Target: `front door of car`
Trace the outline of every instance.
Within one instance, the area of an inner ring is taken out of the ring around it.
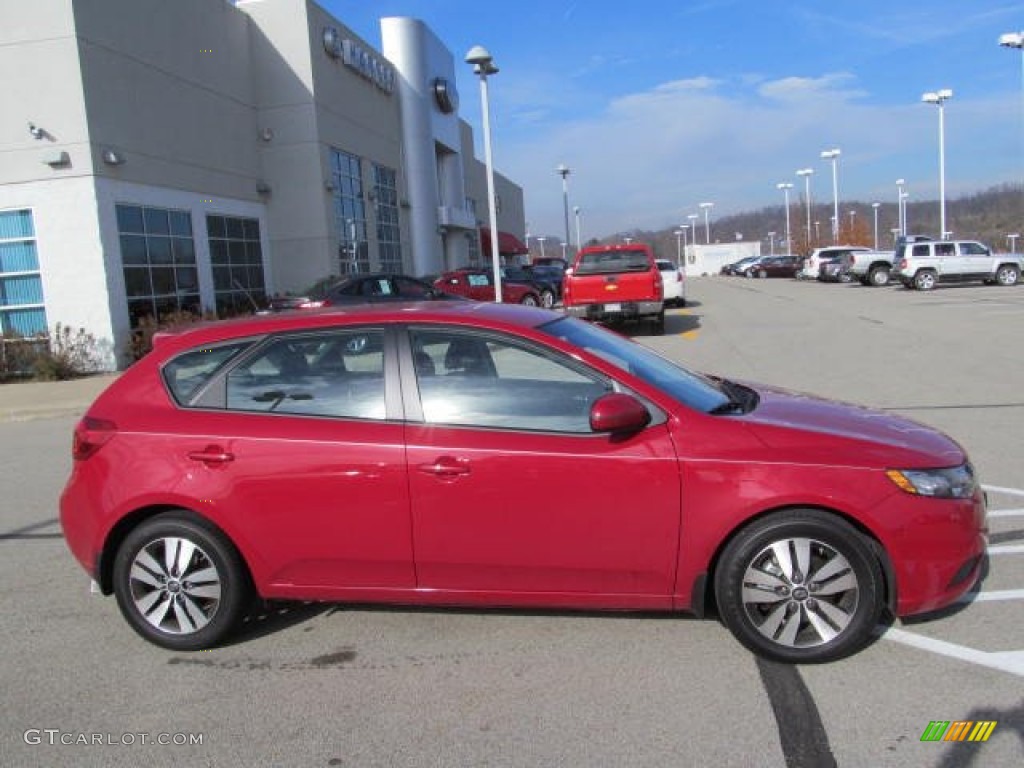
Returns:
[[[590,404],[609,390],[610,382],[574,363],[504,337],[482,337],[460,331],[426,330],[411,333],[411,345],[417,356],[429,355],[433,365],[427,370],[417,364],[416,382],[406,400],[406,412],[423,420],[410,419],[406,435],[418,588],[422,589],[507,596],[510,600],[549,604],[587,604],[586,595],[601,595],[593,605],[666,605],[672,591],[679,537],[680,477],[674,450],[665,425],[658,422],[630,436],[591,433],[589,423]]]

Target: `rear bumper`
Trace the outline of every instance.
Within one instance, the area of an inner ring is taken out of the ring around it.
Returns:
[[[597,303],[573,305],[564,307],[566,313],[572,316],[594,321],[606,320],[605,321],[625,320],[658,315],[664,311],[664,301],[625,301],[621,302]]]

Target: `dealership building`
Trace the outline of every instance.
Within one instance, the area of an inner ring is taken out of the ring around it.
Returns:
[[[131,331],[146,317],[159,319],[179,310],[231,314],[250,309],[271,294],[300,291],[327,275],[382,270],[429,276],[454,267],[491,263],[486,170],[475,155],[473,130],[459,116],[455,66],[470,70],[423,22],[409,18],[382,18],[380,51],[310,0],[36,0],[0,3],[0,77],[6,105],[0,113],[0,322],[5,335],[32,336],[62,326],[85,329],[98,339],[107,367],[126,365]],[[506,255],[523,252],[524,210],[522,189],[495,173],[499,250]]]

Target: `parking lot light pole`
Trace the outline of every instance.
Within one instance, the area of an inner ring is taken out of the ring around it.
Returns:
[[[953,96],[953,92],[950,88],[923,94],[921,98],[922,102],[938,105],[939,111],[939,140],[940,204],[940,231],[941,239],[945,240],[947,231],[946,225],[945,175],[944,103]]]
[[[878,250],[879,245],[878,240],[878,220],[879,210],[881,203],[877,202],[873,202],[872,205],[874,221],[873,223],[874,239],[874,250]]]
[[[898,192],[898,227],[901,235],[906,235],[905,207],[904,204],[905,197],[904,192],[904,187],[906,183],[904,178],[896,179],[896,184]]]
[[[583,246],[581,235],[581,208],[578,206],[574,206],[573,210],[575,219],[576,239],[576,244],[577,250]]]
[[[1013,49],[1018,49],[1021,53],[1022,97],[1022,110],[1024,110],[1024,31],[1020,32],[1014,32],[1001,35],[998,40],[1000,46]],[[1024,162],[1024,111],[1022,111],[1021,136],[1022,162]]]
[[[796,171],[796,175],[804,177],[805,185],[805,194],[807,221],[807,248],[809,253],[811,249],[811,223],[812,211],[810,191],[810,178],[814,172],[813,168],[804,168]]]
[[[569,203],[567,178],[570,173],[570,169],[564,164],[559,164],[555,170],[557,174],[561,176],[562,180],[563,205],[564,211],[564,223],[565,241],[568,245],[571,243],[569,224]],[[580,244],[577,243],[577,249]]]
[[[704,217],[706,240],[706,244],[710,244],[709,210],[714,206],[714,202],[704,202],[699,204],[699,206],[704,212]]]
[[[792,253],[790,221],[789,191],[793,188],[793,183],[781,182],[776,184],[777,189],[782,190],[784,194],[785,206],[785,220],[786,226],[785,235],[786,253]]]
[[[1016,253],[1016,240],[1020,237],[1020,233],[1011,233],[1007,235],[1007,240],[1009,244],[1010,253]]]
[[[539,236],[535,239],[540,243],[541,259],[546,257],[544,244],[546,240],[546,236]]]
[[[680,227],[679,229],[674,230],[674,234],[677,240],[677,266],[682,263],[682,237],[684,233]]]
[[[820,157],[826,160],[830,160],[832,165],[834,208],[832,220],[832,226],[833,244],[838,244],[839,216],[838,175],[837,162],[842,150],[838,148],[832,148],[834,149],[822,151]]]
[[[493,58],[483,46],[476,45],[465,55],[465,61],[473,66],[473,70],[480,80],[481,99],[489,212],[491,254],[496,303],[502,303],[502,293],[500,259],[496,211],[496,198],[491,140],[488,85],[488,76],[495,74],[500,70],[493,64]]]

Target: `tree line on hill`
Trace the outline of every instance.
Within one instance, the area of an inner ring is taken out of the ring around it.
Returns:
[[[762,254],[791,252],[806,255],[815,247],[833,244],[831,225],[834,207],[831,201],[812,202],[810,237],[808,241],[807,207],[801,198],[790,200],[790,230],[793,248],[785,249],[785,205],[776,205],[710,220],[711,243],[760,240]],[[995,251],[1024,250],[1024,238],[1008,238],[1014,234],[1024,234],[1024,184],[1002,184],[979,192],[946,201],[946,224],[954,239],[980,240]],[[872,204],[856,201],[840,201],[839,243],[875,247],[875,209]],[[676,258],[683,237],[675,235],[677,226],[660,230],[632,230],[590,240],[587,244],[623,243],[626,237],[651,244],[659,258]],[[907,234],[924,235],[939,239],[940,215],[938,200],[906,203]],[[885,250],[893,247],[898,220],[897,204],[882,202],[878,208],[878,248]],[[546,238],[546,255],[561,255],[561,241],[557,236]],[[698,244],[705,244],[705,232],[702,221],[698,221],[696,233]],[[530,241],[531,258],[540,255],[539,244]]]

